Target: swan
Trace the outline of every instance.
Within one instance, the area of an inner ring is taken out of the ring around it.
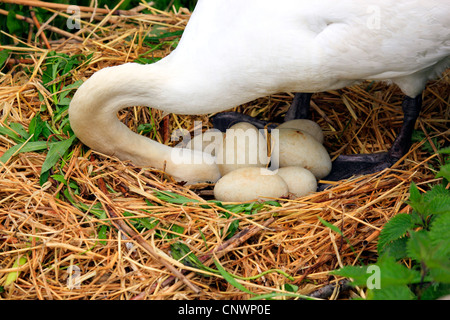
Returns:
[[[144,65],[129,63],[99,70],[78,88],[69,106],[69,119],[74,133],[87,146],[102,153],[116,156],[122,160],[131,160],[134,164],[163,170],[178,180],[194,183],[202,181],[217,181],[221,175],[211,156],[197,150],[186,149],[175,157],[172,148],[134,133],[118,120],[117,113],[122,108],[139,105],[152,107],[170,113],[191,115],[217,113],[261,97],[281,92],[295,92],[303,103],[293,103],[287,118],[301,118],[311,93],[339,89],[365,80],[386,81],[398,85],[405,95],[403,109],[405,113],[404,126],[391,150],[393,155],[404,152],[421,105],[421,94],[428,80],[438,77],[450,64],[450,2],[441,0],[369,0],[365,1],[335,0],[280,0],[275,3],[269,0],[199,0],[194,10],[177,47],[172,53],[154,64]]]

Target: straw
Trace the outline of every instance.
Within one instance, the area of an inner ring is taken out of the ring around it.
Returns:
[[[415,129],[424,134],[424,140],[415,142],[403,161],[382,172],[335,183],[330,189],[297,199],[276,199],[280,206],[270,203],[259,206],[257,211],[231,211],[240,204],[218,204],[213,202],[212,185],[185,186],[176,183],[162,171],[149,168],[138,168],[129,163],[91,151],[78,142],[71,147],[66,157],[55,166],[48,181],[40,186],[40,174],[48,151],[19,153],[0,166],[0,286],[4,285],[6,277],[13,272],[18,272],[17,278],[0,293],[3,299],[226,299],[246,300],[254,296],[235,287],[219,273],[200,269],[197,265],[173,258],[174,244],[183,244],[206,266],[215,269],[214,258],[230,274],[248,279],[235,280],[256,295],[290,292],[286,285],[297,286],[299,293],[327,299],[343,299],[363,293],[349,287],[345,280],[328,274],[339,266],[375,262],[377,237],[384,224],[394,215],[411,210],[407,203],[410,182],[414,182],[424,191],[434,183],[439,160],[433,151],[449,144],[450,81],[448,72],[442,79],[431,82],[424,93],[423,112]],[[401,101],[403,96],[398,88],[381,83],[364,82],[357,86],[336,91],[313,94],[312,117],[325,131],[325,146],[331,155],[386,151],[392,143],[402,123]],[[177,31],[185,27],[190,15],[185,9],[176,13],[153,10],[153,14],[117,15],[115,11],[96,9],[94,22],[82,24],[85,29],[69,41],[47,41],[52,48],[69,56],[93,54],[92,59],[73,70],[65,80],[65,85],[86,79],[99,69],[139,59],[147,52],[146,58],[161,58],[173,51],[176,35],[163,40],[156,49],[142,39],[149,34]],[[20,124],[27,130],[37,113],[48,125],[59,126],[58,113],[51,94],[40,81],[49,57],[45,45],[24,40],[24,46],[7,46],[13,55],[0,75],[0,116],[2,128],[16,128],[13,123]],[[168,134],[181,126],[193,133],[195,121],[202,120],[205,129],[210,128],[209,115],[197,116],[166,115],[156,110],[138,106],[119,112],[119,118],[133,130],[146,123],[155,125],[143,135],[172,146]],[[293,93],[281,93],[270,97],[264,97],[233,109],[266,120],[280,118],[292,102]],[[13,138],[2,135],[0,139],[0,156],[16,144]],[[321,223],[319,217],[340,229],[342,236]],[[26,5],[40,5],[40,1],[21,1]],[[338,295],[336,284],[346,291],[351,293]],[[19,257],[26,257],[26,263],[16,267]],[[192,199],[181,204],[170,200],[175,199]],[[51,29],[44,29],[48,40]],[[282,270],[288,277],[272,270]],[[107,18],[114,15],[114,24]],[[237,227],[232,235],[227,233]]]

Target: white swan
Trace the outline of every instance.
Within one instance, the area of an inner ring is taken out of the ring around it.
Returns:
[[[130,106],[143,105],[178,114],[206,114],[225,110],[260,97],[280,92],[317,92],[341,88],[365,79],[390,81],[398,85],[407,96],[414,97],[420,95],[427,81],[437,76],[450,65],[450,2],[445,0],[369,0],[365,1],[343,0],[280,0],[275,3],[269,0],[199,0],[177,48],[165,58],[151,65],[128,64],[99,70],[78,89],[70,105],[69,112],[71,126],[79,139],[93,149],[139,165],[163,169],[177,179],[189,182],[215,181],[220,177],[216,164],[179,165],[173,162],[171,148],[134,133],[119,122],[116,116],[118,110]],[[201,152],[188,150],[183,157],[205,160],[208,156]]]

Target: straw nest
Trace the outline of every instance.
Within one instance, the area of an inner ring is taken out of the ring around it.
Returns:
[[[328,274],[339,266],[373,262],[376,258],[377,236],[385,223],[395,214],[411,210],[406,203],[410,182],[414,181],[424,191],[433,183],[439,155],[424,148],[448,145],[449,101],[450,80],[447,73],[442,79],[430,83],[424,94],[424,109],[416,127],[424,138],[414,143],[409,153],[392,168],[377,174],[340,182],[327,190],[295,200],[277,199],[281,206],[271,203],[258,207],[257,212],[229,211],[234,207],[205,202],[212,199],[211,186],[186,187],[176,183],[162,172],[146,168],[141,168],[95,153],[78,143],[72,146],[71,153],[56,169],[73,187],[51,178],[42,187],[39,182],[41,168],[47,153],[19,153],[0,167],[0,285],[4,285],[7,275],[19,271],[17,279],[5,287],[1,297],[8,299],[247,299],[252,295],[234,287],[220,275],[197,269],[174,259],[170,254],[173,243],[183,243],[206,265],[216,269],[213,258],[229,273],[241,277],[253,277],[269,270],[282,270],[292,279],[279,272],[269,272],[259,277],[237,281],[256,294],[282,293],[298,285],[297,293],[329,299],[346,298],[364,293],[355,289],[339,296],[339,278]],[[394,86],[368,82],[357,86],[313,96],[313,118],[325,130],[325,144],[331,155],[378,152],[389,148],[402,123],[401,92]],[[103,15],[96,13],[92,22],[83,23],[84,30],[72,38],[46,43],[58,53],[94,55],[89,62],[72,71],[72,81],[86,79],[99,69],[132,61],[147,51],[146,56],[165,57],[173,47],[167,44],[151,49],[142,40],[149,30],[175,31],[184,29],[190,12],[165,13],[156,11],[151,15],[142,15],[137,12],[130,16]],[[11,59],[0,80],[0,125],[6,127],[15,122],[27,128],[32,118],[42,109],[41,118],[52,122],[52,97],[39,80],[48,54],[44,43],[9,48],[14,53],[29,53],[28,59]],[[194,121],[202,120],[207,130],[208,116],[167,116],[158,111],[136,106],[120,113],[120,118],[134,130],[141,124],[154,122],[156,127],[147,136],[170,145],[169,133],[178,128],[194,131]],[[265,119],[273,119],[285,112],[292,100],[293,94],[282,93],[237,107],[237,111]],[[15,144],[10,138],[0,136],[0,156]],[[174,194],[193,200],[175,203],[159,192]],[[139,228],[134,222],[143,217],[154,223],[153,228]],[[339,228],[346,239],[320,222],[319,217]],[[238,226],[232,238],[226,236],[231,228]],[[25,257],[23,265],[16,264],[20,257]]]

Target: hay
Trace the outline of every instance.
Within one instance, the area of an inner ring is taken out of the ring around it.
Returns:
[[[247,299],[252,296],[234,287],[220,275],[183,264],[170,256],[171,244],[182,242],[207,265],[215,269],[214,258],[230,273],[242,277],[253,277],[269,270],[280,269],[294,278],[289,278],[279,272],[270,272],[251,280],[236,280],[255,293],[288,292],[285,284],[298,285],[300,294],[309,294],[343,280],[327,273],[341,266],[373,262],[376,258],[377,236],[385,223],[395,214],[411,210],[406,204],[411,180],[424,190],[433,183],[439,156],[424,151],[423,145],[430,143],[432,149],[449,144],[449,79],[448,75],[429,84],[424,94],[424,109],[416,127],[426,138],[414,144],[410,152],[392,168],[377,174],[341,182],[328,190],[295,200],[278,199],[281,207],[268,203],[253,214],[231,212],[229,208],[205,201],[211,200],[211,185],[188,187],[177,184],[161,171],[140,168],[90,151],[79,143],[72,147],[70,157],[55,170],[74,186],[51,178],[41,187],[39,180],[46,153],[20,153],[0,167],[0,285],[5,285],[6,278],[13,272],[20,272],[16,280],[4,288],[2,299]],[[313,118],[325,131],[327,147],[333,157],[342,154],[379,152],[389,148],[401,124],[401,92],[394,86],[368,82],[357,86],[313,96]],[[101,68],[134,60],[147,52],[146,56],[165,57],[173,48],[169,42],[155,49],[144,46],[143,38],[151,30],[174,31],[183,29],[189,17],[189,12],[165,13],[154,10],[154,14],[121,16],[85,13],[94,20],[84,19],[83,30],[70,39],[48,42],[52,49],[69,55],[94,53],[92,59],[72,72],[70,81],[85,79]],[[51,95],[39,81],[49,52],[44,44],[30,42],[26,47],[7,46],[14,53],[28,53],[28,58],[11,59],[0,80],[0,116],[3,127],[16,122],[28,129],[31,119],[44,107],[41,117],[51,123],[54,113]],[[208,116],[166,116],[158,111],[136,106],[121,112],[119,116],[134,131],[139,124],[155,122],[156,128],[145,134],[153,139],[170,144],[169,133],[179,127],[193,131],[195,119],[208,123]],[[237,111],[267,119],[277,118],[286,111],[292,99],[293,94],[279,94],[236,107]],[[169,192],[194,201],[179,204],[162,197],[160,191]],[[9,138],[0,135],[0,156],[16,143]],[[141,218],[156,224],[153,229],[141,229],[129,223]],[[339,228],[345,239],[322,224],[319,217]],[[226,238],[227,230],[234,225],[239,221],[238,231],[232,239]],[[330,299],[346,298],[332,290]],[[18,258],[26,256],[26,264],[17,265]]]

